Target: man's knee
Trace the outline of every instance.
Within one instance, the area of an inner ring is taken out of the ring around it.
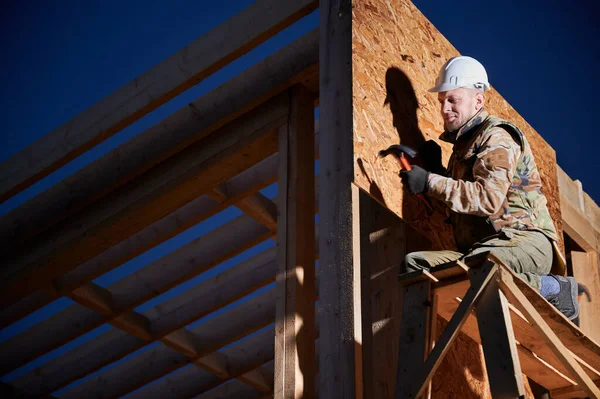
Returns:
[[[403,270],[399,271],[402,273],[416,271],[424,269],[428,270],[429,268],[426,263],[423,254],[420,252],[413,252],[406,255],[404,259]]]

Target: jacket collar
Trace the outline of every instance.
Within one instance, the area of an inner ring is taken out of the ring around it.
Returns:
[[[454,144],[461,136],[466,136],[475,131],[478,126],[490,115],[484,108],[482,108],[470,119],[462,126],[458,130],[451,132],[445,131],[439,136],[440,140]]]

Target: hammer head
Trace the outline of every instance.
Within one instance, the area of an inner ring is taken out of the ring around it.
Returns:
[[[394,144],[384,150],[379,151],[378,156],[380,158],[382,158],[392,154],[399,158],[404,154],[412,158],[416,157],[417,152],[411,148],[405,145],[399,144]]]

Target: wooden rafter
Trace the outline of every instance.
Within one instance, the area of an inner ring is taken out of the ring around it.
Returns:
[[[178,156],[111,194],[86,212],[84,216],[73,221],[52,236],[54,240],[43,240],[38,248],[33,248],[10,261],[10,266],[3,274],[5,288],[0,295],[0,301],[6,306],[40,288],[61,274],[74,269],[79,265],[157,221],[277,151],[276,130],[287,118],[288,106],[287,97],[284,93],[268,101],[252,113],[233,122],[207,138],[189,147]]]
[[[279,216],[277,222],[278,261],[277,278],[277,304],[275,350],[275,398],[313,398],[315,390],[315,340],[314,333],[315,315],[314,311],[315,295],[315,231],[314,216],[315,212],[314,135],[313,101],[311,93],[304,86],[298,85],[291,90],[291,106],[288,126],[280,129],[279,140],[279,152],[280,156],[278,192]]]
[[[189,359],[193,359],[207,355],[221,347],[273,321],[274,317],[274,303],[268,303],[275,298],[272,293],[262,295],[241,308],[244,313],[243,318],[235,308],[203,325],[190,330],[173,326],[169,331],[163,327],[165,334],[161,340],[165,345],[162,350],[163,354],[158,353],[153,357],[158,359],[169,353],[175,354],[174,350]],[[128,339],[125,333],[115,330],[107,333],[19,378],[14,385],[24,392],[30,389],[40,390],[32,393],[51,392],[83,376],[108,364],[113,360],[135,351],[149,342]],[[226,305],[241,296],[249,290],[274,281],[275,275],[275,250],[270,250],[226,272],[220,274],[166,303],[167,307],[177,306],[185,298],[197,308],[192,320],[205,315],[218,306]],[[149,364],[145,359],[135,358],[119,367],[121,371],[146,369]],[[161,321],[159,309],[150,309],[145,313],[146,317]],[[161,368],[155,364],[154,371],[147,370],[139,376],[147,381]],[[136,380],[132,378],[121,384],[132,384],[136,387]],[[240,325],[231,322],[236,314],[240,321]],[[163,323],[168,322],[169,314],[162,317]],[[232,294],[219,292],[228,289]],[[176,363],[166,362],[173,367]],[[241,275],[248,276],[241,279]],[[161,371],[167,373],[169,369]]]
[[[274,334],[273,327],[268,327],[242,341],[219,352],[205,356],[209,359],[204,362],[204,356],[193,363],[203,368],[209,368],[216,353],[224,362],[222,368],[227,374],[219,376],[211,385],[193,386],[196,381],[188,381],[187,385],[194,387],[194,394],[203,392],[230,379],[240,377],[245,378],[245,382],[251,382],[244,375],[273,358],[273,346],[272,342]],[[117,367],[106,372],[104,376],[90,379],[85,382],[74,387],[61,395],[62,398],[80,398],[87,395],[100,396],[106,398],[120,397],[119,386],[116,382],[122,379]],[[182,355],[178,355],[183,362],[187,360]],[[106,378],[115,383],[106,384]],[[263,386],[264,382],[260,381],[257,385]],[[156,361],[164,361],[164,359],[156,359]],[[174,398],[177,396],[169,396]]]
[[[154,109],[201,81],[214,72],[245,53],[302,17],[313,11],[317,6],[317,0],[300,0],[281,2],[277,0],[260,0],[204,35],[192,43],[80,114],[27,148],[2,163],[0,169],[0,203],[119,131]],[[232,36],[231,31],[239,32]]]
[[[108,287],[111,293],[115,317],[126,312],[151,299],[158,293],[164,292],[179,283],[191,278],[273,235],[270,231],[247,216],[242,216],[203,237],[152,263],[136,273],[130,275]],[[80,335],[97,327],[106,322],[106,317],[79,304],[74,304],[28,330],[0,344],[4,360],[2,366],[4,372],[13,369],[38,356],[51,350]],[[196,254],[204,254],[200,259]]]
[[[207,94],[163,120],[79,171],[23,204],[0,219],[0,239],[14,247],[22,246],[24,241],[46,230],[51,226],[71,216],[169,157],[193,142],[206,136],[250,111],[263,102],[283,91],[300,79],[317,79],[316,65],[318,61],[318,32],[313,31]]]
[[[39,291],[17,303],[0,311],[2,327],[21,318],[63,295],[69,296],[71,291],[142,253],[174,236],[178,233],[202,221],[257,190],[261,189],[274,182],[276,178],[277,153],[241,173],[228,181],[224,186],[232,188],[228,192],[228,200],[217,203],[207,195],[198,198],[148,227],[79,266],[74,270],[57,278],[54,284],[56,290],[47,292]]]

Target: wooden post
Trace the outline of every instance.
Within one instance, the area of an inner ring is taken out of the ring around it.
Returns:
[[[428,327],[431,318],[429,313],[431,309],[431,280],[423,280],[403,287],[402,306],[402,315],[400,327],[400,339],[398,349],[398,364],[396,384],[396,392],[404,392],[408,390],[414,377],[414,371],[422,367],[429,348],[428,331],[430,330]]]
[[[280,160],[278,190],[279,213],[277,238],[278,246],[278,257],[275,350],[275,378],[274,397],[278,399],[301,398],[314,398],[316,369],[315,346],[315,228],[314,220],[315,209],[314,170],[314,107],[310,92],[304,86],[296,86],[290,90],[290,119],[287,127],[280,128],[279,155]]]
[[[513,329],[507,299],[500,290],[498,282],[494,280],[489,283],[476,308],[477,320],[482,343],[491,392],[494,398],[514,398],[524,396],[525,392]]]
[[[361,371],[354,368],[361,365],[355,361],[355,338],[355,286],[358,260],[354,256],[355,241],[353,219],[357,210],[353,203],[353,167],[352,58],[352,0],[321,0],[320,5],[320,37],[319,60],[320,98],[320,191],[319,198],[320,220],[319,248],[320,252],[319,312],[320,322],[319,357],[319,396],[323,398],[337,398],[341,399],[357,397],[356,376]]]

